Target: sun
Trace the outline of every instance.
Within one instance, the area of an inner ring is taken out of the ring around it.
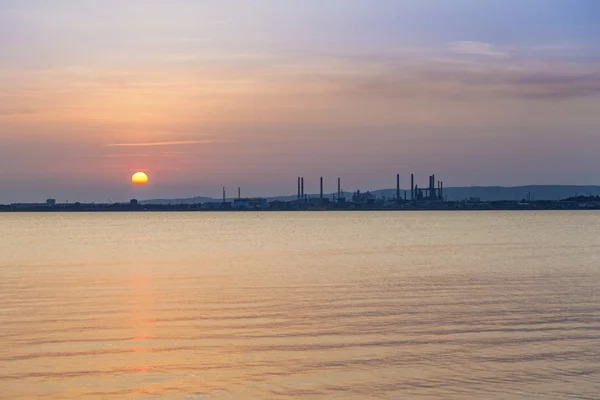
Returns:
[[[136,172],[132,177],[131,179],[132,183],[136,186],[144,186],[148,184],[149,179],[147,174],[143,172]]]

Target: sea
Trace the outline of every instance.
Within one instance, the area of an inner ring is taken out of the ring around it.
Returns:
[[[338,212],[0,213],[0,399],[531,399],[600,399],[600,211],[513,212],[343,211]]]

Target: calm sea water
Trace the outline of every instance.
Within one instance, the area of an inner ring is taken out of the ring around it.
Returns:
[[[194,213],[0,214],[0,398],[179,399],[271,399],[286,398],[331,399],[600,399],[600,212],[506,212]]]

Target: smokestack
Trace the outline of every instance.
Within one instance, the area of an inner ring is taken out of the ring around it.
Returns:
[[[298,177],[297,180],[297,195],[299,201],[301,197],[300,177]]]
[[[443,188],[443,181],[441,181],[440,184],[440,196],[442,201],[444,201]]]
[[[224,186],[223,188],[223,194],[222,192],[223,199],[223,203],[226,203],[226,190]]]
[[[397,174],[396,191],[396,200],[399,201],[400,201],[400,176],[401,175]]]
[[[338,191],[337,189],[338,195],[338,201],[340,200],[341,196],[341,178],[338,177]]]
[[[304,193],[304,179],[305,178],[301,177],[301,197],[303,200],[305,196]]]
[[[414,174],[411,174],[411,201],[414,201],[415,199],[415,195],[414,178]]]
[[[320,180],[320,197],[322,201],[323,198],[323,177],[321,177]]]
[[[241,199],[241,189],[242,188],[238,187],[238,199]]]

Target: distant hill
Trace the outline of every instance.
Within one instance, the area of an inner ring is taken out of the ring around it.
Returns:
[[[444,188],[444,196],[450,201],[459,199],[459,200],[471,197],[477,197],[484,201],[509,200],[518,200],[527,199],[529,193],[532,200],[560,200],[581,195],[592,196],[600,195],[600,186],[584,186],[562,185],[530,185],[528,186],[507,187],[497,186],[483,187],[479,186],[467,187],[452,187]],[[394,197],[396,192],[396,189],[385,189],[372,192],[378,196]]]
[[[529,193],[532,200],[562,200],[570,197],[583,196],[596,196],[600,195],[600,186],[549,185],[530,185],[513,187],[492,186],[452,187],[444,188],[444,195],[449,201],[473,197],[477,197],[484,201],[509,200],[520,200],[528,198]],[[173,199],[157,199],[141,201],[140,204],[188,204],[212,202],[219,202],[223,200],[206,197],[191,197],[193,198]],[[381,190],[370,191],[378,197],[386,197],[391,198],[396,196],[396,189],[381,189]],[[289,195],[287,196],[278,196],[266,197],[270,201],[276,200],[287,201],[291,201],[296,199],[297,195]],[[410,198],[410,189],[401,189],[402,197],[405,190]],[[345,191],[345,197],[350,199],[352,192]],[[311,198],[316,198],[320,194],[306,194]],[[325,197],[332,198],[332,193],[327,193]],[[228,202],[234,199],[228,198]]]

